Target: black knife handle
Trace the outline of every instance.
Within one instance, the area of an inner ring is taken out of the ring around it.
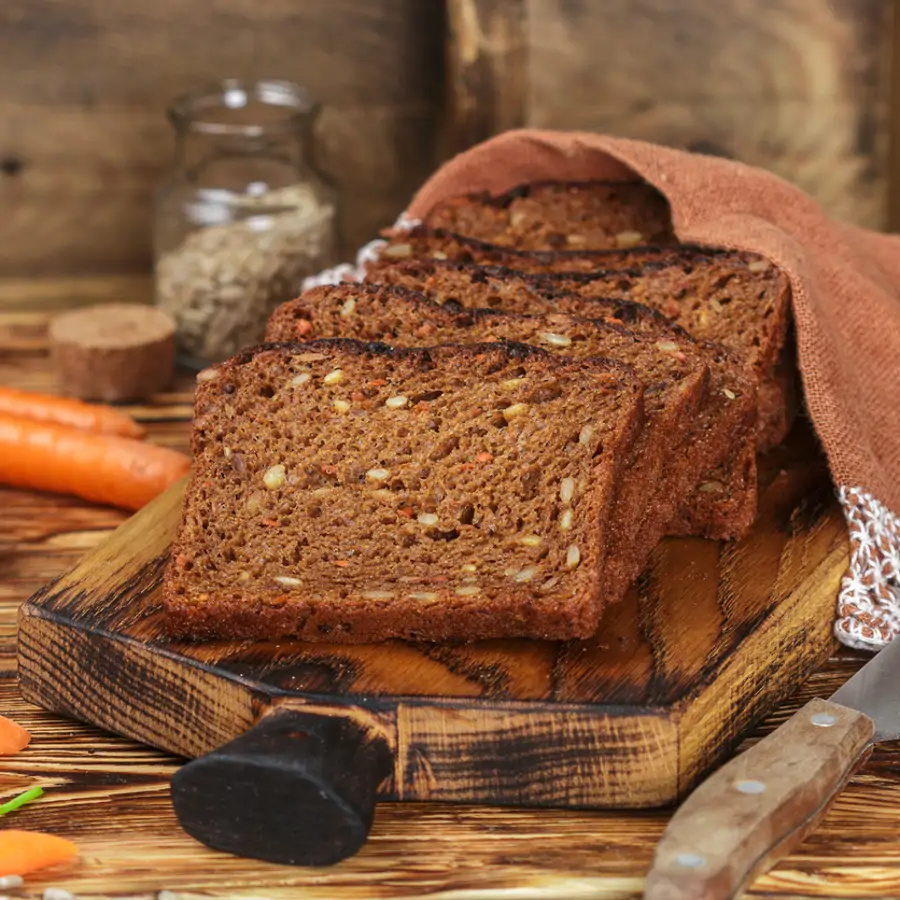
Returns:
[[[644,900],[729,900],[792,848],[816,825],[856,769],[868,758],[874,734],[873,721],[861,713],[823,700],[813,700],[767,737],[719,769],[688,797],[672,818],[659,843],[645,886]]]
[[[330,865],[355,853],[365,841],[371,828],[378,786],[392,770],[392,755],[384,737],[350,718],[306,713],[284,708],[266,716],[248,732],[207,755],[187,763],[172,777],[171,792],[176,815],[185,831],[211,848],[275,863],[299,865]]]

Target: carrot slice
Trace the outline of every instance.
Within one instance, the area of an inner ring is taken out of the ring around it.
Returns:
[[[77,846],[73,842],[51,834],[3,828],[0,832],[0,876],[13,875],[23,875],[39,869],[67,862],[78,854]]]
[[[24,728],[8,718],[0,716],[0,755],[12,755],[17,753],[26,747],[29,743],[31,739],[30,733]]]
[[[0,482],[17,487],[71,494],[92,501],[134,510],[139,509],[184,475],[191,465],[188,457],[176,451],[124,437],[96,434],[61,425],[0,414]]]
[[[0,414],[66,425],[91,432],[137,438],[144,436],[144,429],[127,415],[109,406],[85,403],[78,400],[51,395],[31,392],[0,386]]]

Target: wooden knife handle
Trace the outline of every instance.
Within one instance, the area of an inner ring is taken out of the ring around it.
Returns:
[[[874,731],[873,722],[862,713],[819,699],[811,701],[769,736],[719,769],[692,793],[673,816],[660,841],[645,885],[644,900],[728,900],[738,895],[755,876],[762,873],[811,831],[856,769],[869,757]]]
[[[372,823],[378,786],[392,771],[392,755],[384,738],[350,719],[281,709],[266,716],[248,732],[207,755],[187,763],[172,777],[171,794],[177,817],[186,832],[211,848],[270,862],[298,865],[330,865],[355,853],[365,841]]]

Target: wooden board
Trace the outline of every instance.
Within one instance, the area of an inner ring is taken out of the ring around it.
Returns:
[[[773,171],[811,193],[833,215],[867,227],[884,228],[888,223],[889,182],[900,183],[900,156],[890,159],[891,120],[900,121],[899,93],[891,100],[892,13],[897,3],[880,0],[773,0],[711,3],[706,0],[610,0],[449,0],[447,152],[461,149],[511,126],[600,131],[735,158]]]
[[[810,465],[811,443],[801,435],[768,462],[760,516],[749,538],[731,547],[697,539],[666,540],[659,547],[647,571],[625,602],[611,609],[594,639],[575,642],[494,641],[469,645],[389,645],[334,646],[286,641],[194,644],[166,642],[157,590],[179,513],[181,489],[173,489],[122,526],[106,543],[24,605],[20,615],[19,676],[26,697],[42,705],[188,757],[202,756],[246,731],[274,706],[289,706],[365,722],[385,739],[393,758],[392,773],[381,786],[381,800],[435,800],[580,807],[653,807],[674,802],[735,745],[746,729],[789,693],[832,650],[831,626],[836,592],[847,563],[846,530],[821,464]]]

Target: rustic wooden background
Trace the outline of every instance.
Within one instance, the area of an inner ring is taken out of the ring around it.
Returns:
[[[0,276],[142,272],[150,269],[150,216],[154,187],[170,159],[173,139],[163,111],[170,98],[197,84],[229,75],[283,77],[307,84],[320,94],[326,107],[319,124],[319,157],[344,191],[343,239],[348,252],[392,219],[440,158],[504,128],[520,125],[598,129],[726,155],[769,167],[815,194],[833,213],[867,226],[900,228],[900,66],[890,67],[900,41],[895,0],[474,0],[210,0],[156,0],[152,5],[121,0],[4,0],[0,10]]]
[[[225,77],[273,77],[295,80],[319,93],[324,105],[319,128],[319,157],[344,190],[344,236],[350,245],[368,240],[376,226],[390,220],[432,166],[431,149],[441,99],[442,6],[430,0],[156,0],[2,0],[0,14],[0,275],[148,271],[151,261],[151,212],[154,187],[172,157],[173,135],[163,112],[169,100],[189,88]]]

